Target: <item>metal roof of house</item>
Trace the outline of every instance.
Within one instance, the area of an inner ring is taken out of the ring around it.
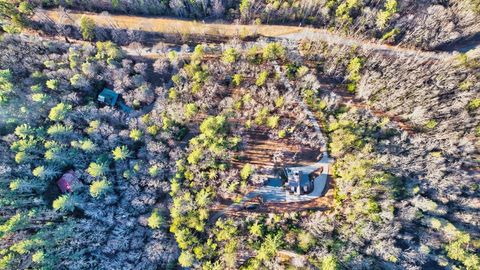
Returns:
[[[74,188],[74,186],[79,184],[78,180],[76,176],[72,170],[70,170],[61,177],[57,182],[58,187],[60,188],[61,192],[65,193],[68,192],[72,192]]]
[[[288,181],[287,185],[291,187],[295,187],[299,186],[302,187],[307,186],[310,184],[310,180],[309,179],[308,174],[306,174],[301,171],[286,169]]]
[[[110,89],[106,88],[104,88],[98,97],[98,101],[105,103],[111,106],[114,106],[118,100],[119,94]]]

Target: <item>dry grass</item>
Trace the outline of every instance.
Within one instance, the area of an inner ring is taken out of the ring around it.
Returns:
[[[187,35],[191,34],[200,35],[209,35],[230,37],[251,36],[258,35],[270,37],[274,37],[303,31],[302,27],[270,25],[238,25],[230,24],[210,23],[206,24],[201,22],[168,18],[143,17],[122,15],[104,15],[92,13],[79,13],[71,12],[68,19],[62,21],[61,23],[69,25],[78,25],[80,18],[84,15],[94,20],[97,25],[108,28],[114,28],[136,30],[151,32],[158,32],[168,34],[176,34]],[[55,10],[49,10],[44,12],[48,17],[57,23],[61,21],[61,13]]]

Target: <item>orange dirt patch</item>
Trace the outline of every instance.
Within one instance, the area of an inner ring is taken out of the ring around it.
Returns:
[[[238,154],[237,158],[232,162],[236,165],[242,165],[248,163],[260,167],[266,168],[307,165],[316,162],[321,152],[319,148],[314,148],[306,147],[296,144],[287,138],[283,139],[270,139],[267,135],[269,131],[261,128],[247,130],[243,138],[244,140],[244,148]],[[275,158],[275,153],[282,152],[283,154],[281,157]]]

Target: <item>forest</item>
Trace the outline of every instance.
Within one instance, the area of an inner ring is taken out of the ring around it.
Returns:
[[[356,269],[480,269],[480,179],[479,175],[480,101],[480,48],[463,52],[434,50],[439,46],[478,37],[480,22],[480,4],[477,0],[429,1],[292,0],[288,1],[178,0],[46,0],[16,1],[0,0],[0,237],[0,269],[319,269],[323,270]],[[35,20],[36,12],[60,7],[81,12],[103,12],[141,16],[166,16],[236,24],[299,25],[303,27],[326,28],[333,33],[393,45],[390,51],[308,39],[266,38],[223,38],[207,41],[164,38],[151,46],[148,33],[100,27],[89,16],[82,16],[75,26]],[[307,175],[309,181],[325,176],[326,187],[318,198],[306,200],[279,202],[268,196],[248,197],[253,192],[265,189],[273,176],[287,183],[291,181],[284,169],[321,163],[324,169]],[[419,52],[413,56],[405,48]]]

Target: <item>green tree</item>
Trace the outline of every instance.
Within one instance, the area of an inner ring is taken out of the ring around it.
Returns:
[[[190,119],[194,116],[195,116],[199,109],[197,105],[194,103],[189,103],[184,106],[184,113],[186,118],[189,119]]]
[[[199,207],[205,207],[210,203],[211,197],[212,194],[206,189],[202,189],[196,194],[195,199],[196,202]]]
[[[235,74],[234,76],[233,74],[232,81],[235,86],[240,86],[240,85],[243,80],[243,78],[241,74]]]
[[[354,93],[356,90],[357,84],[360,80],[361,79],[361,75],[360,73],[363,66],[363,59],[358,57],[355,57],[350,61],[348,66],[347,67],[348,74],[347,78],[351,81],[350,82],[347,86],[347,90],[350,92]]]
[[[263,233],[263,228],[262,224],[258,223],[258,221],[255,222],[255,223],[250,226],[249,231],[251,235],[258,237],[262,237]]]
[[[157,209],[155,209],[152,213],[148,219],[148,226],[153,229],[158,229],[164,223],[164,219],[163,216],[162,217]]]
[[[60,103],[58,104],[50,110],[49,115],[49,119],[53,121],[61,121],[65,119],[67,115],[72,109],[72,105],[67,104],[63,103]]]
[[[58,171],[54,169],[48,167],[42,166],[38,166],[33,169],[32,173],[34,176],[39,178],[43,180],[47,180],[51,179],[57,175],[58,175]]]
[[[339,270],[340,268],[339,264],[336,258],[332,255],[328,255],[324,257],[322,261],[322,270]]]
[[[247,180],[254,172],[254,168],[250,163],[249,165],[248,163],[244,165],[240,172],[241,179],[243,180]]]
[[[38,251],[32,254],[32,260],[34,263],[41,264],[44,262],[45,258],[45,254],[42,250]]]
[[[108,171],[108,167],[106,163],[102,163],[92,162],[91,164],[90,162],[88,169],[87,167],[87,172],[93,177],[100,177],[104,175]]]
[[[27,228],[29,224],[29,219],[26,213],[17,213],[9,218],[4,224],[0,225],[0,237],[1,237],[6,234]]]
[[[54,90],[58,89],[59,84],[58,80],[52,79],[48,80],[46,82],[47,89],[48,88],[52,90]]]
[[[426,128],[429,129],[434,129],[438,124],[436,120],[432,119],[430,119],[425,125]]]
[[[272,61],[285,58],[286,51],[284,47],[279,43],[278,42],[274,42],[272,43],[268,43],[263,49],[263,59],[266,60]]]
[[[234,48],[228,48],[223,52],[222,59],[224,63],[230,64],[236,62],[239,57],[239,55]]]
[[[75,197],[69,194],[65,194],[67,195],[62,195],[53,201],[53,205],[52,205],[55,210],[71,212],[74,210],[75,206]]]
[[[131,139],[135,140],[133,141],[138,141],[142,138],[143,134],[139,129],[135,128],[131,130],[129,135]]]
[[[95,24],[94,20],[90,18],[85,15],[83,15],[80,20],[80,31],[82,35],[83,39],[92,41],[95,37]]]
[[[376,24],[380,29],[384,29],[387,25],[391,18],[397,11],[397,1],[395,0],[387,0],[385,4],[385,9],[382,11],[378,13],[377,17]]]
[[[264,85],[268,77],[269,73],[269,72],[265,70],[266,71],[262,71],[259,75],[256,81],[256,85],[259,86],[259,87]]]
[[[109,63],[112,61],[118,61],[124,57],[124,52],[117,45],[110,41],[106,41],[108,42],[97,42],[96,44],[97,50],[97,54],[95,55],[95,59],[100,60],[104,60],[108,62]]]
[[[207,138],[212,139],[219,135],[221,133],[225,131],[227,122],[226,121],[226,117],[224,116],[218,115],[220,116],[210,116],[205,119],[200,126],[200,130],[202,134],[206,136]]]
[[[5,31],[9,33],[18,33],[23,27],[27,26],[28,22],[28,18],[33,14],[33,10],[31,6],[28,1],[20,1],[4,0],[0,0],[0,27]]]
[[[124,160],[128,158],[131,154],[131,153],[127,147],[128,146],[122,145],[124,146],[118,146],[113,150],[112,151],[113,156],[114,160]]]
[[[196,148],[188,155],[187,160],[189,164],[193,165],[198,164],[198,163],[201,159],[202,155],[203,157],[203,152],[201,148]]]
[[[14,84],[13,86],[12,79],[12,75],[10,71],[11,70],[5,69],[7,70],[0,70],[0,102],[4,102],[7,101],[7,96],[11,93],[13,92]]]
[[[183,267],[190,267],[193,265],[194,261],[194,256],[191,252],[187,251],[183,250],[185,251],[182,251],[178,259],[179,264]]]
[[[267,122],[266,123],[269,128],[274,129],[278,127],[280,117],[278,116],[271,116],[267,118]]]
[[[111,188],[111,187],[110,183],[106,180],[104,179],[105,180],[96,181],[92,182],[89,189],[91,197],[97,198],[106,194]]]
[[[469,102],[467,108],[469,109],[467,110],[473,111],[479,108],[480,108],[480,98],[477,98],[473,99]]]
[[[260,49],[257,45],[255,45],[253,46],[247,50],[246,57],[247,61],[252,64],[258,65],[259,64],[263,62],[262,55]]]
[[[244,20],[249,18],[248,17],[250,12],[250,7],[251,5],[249,0],[241,0],[239,7],[239,9],[241,16]]]

